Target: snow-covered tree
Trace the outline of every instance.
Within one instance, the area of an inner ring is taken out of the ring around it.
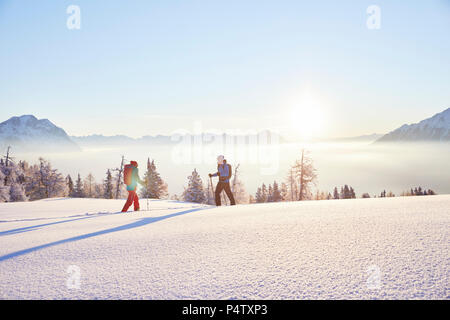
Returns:
[[[69,174],[66,178],[67,188],[67,192],[70,197],[72,195],[74,190],[74,186],[73,181],[70,175]]]
[[[333,198],[335,199],[339,199],[340,197],[340,195],[338,191],[337,187],[335,187],[333,193]]]
[[[315,200],[326,200],[330,198],[331,198],[331,194],[327,193],[323,191],[317,190],[315,196]]]
[[[263,196],[262,189],[261,187],[258,187],[257,191],[255,195],[255,202],[257,203],[261,203],[265,202],[265,200]]]
[[[269,194],[268,190],[265,184],[263,182],[262,187],[258,188],[256,193],[255,196],[255,201],[258,203],[263,203],[268,202],[268,198]]]
[[[141,196],[145,198],[160,199],[168,197],[167,185],[160,176],[156,168],[154,160],[150,161],[148,158],[147,166],[147,170],[145,174],[143,179],[145,183],[141,190]]]
[[[191,176],[188,177],[188,186],[185,190],[183,194],[184,201],[191,202],[200,203],[204,203],[206,200],[206,198],[201,178],[195,168]]]
[[[281,191],[280,190],[277,182],[275,180],[272,186],[270,183],[267,188],[264,182],[261,187],[257,189],[254,200],[258,203],[271,202],[278,202],[282,201]],[[287,190],[284,191],[287,192]]]
[[[272,187],[272,202],[278,202],[282,201],[282,198],[281,193],[279,189],[278,184],[275,180]]]
[[[78,177],[76,181],[74,190],[72,196],[72,197],[77,198],[83,198],[85,197],[83,185],[80,174],[78,174]]]
[[[232,182],[231,189],[237,204],[248,203],[249,203],[249,196],[241,179],[240,178],[240,164],[238,164],[235,169],[234,172],[234,176]]]
[[[0,202],[8,202],[10,197],[10,195],[9,186],[5,186],[4,184],[5,176],[1,170],[0,171]],[[4,165],[5,164],[0,164],[0,166]]]
[[[29,182],[26,186],[26,191],[29,196],[30,200],[36,200],[40,199],[56,197],[65,195],[67,189],[66,182],[62,175],[55,169],[53,169],[49,161],[39,157],[39,165],[36,165],[31,168],[32,172],[32,175]]]
[[[19,183],[12,183],[12,184],[10,187],[10,194],[9,201],[12,202],[17,202],[26,201],[29,199],[28,198],[25,193],[25,190],[23,185]]]
[[[265,200],[268,202],[274,202],[273,199],[273,189],[271,184],[269,184],[268,187],[267,199]]]
[[[106,179],[104,180],[103,187],[103,192],[104,190],[103,197],[106,199],[113,199],[114,197],[114,193],[113,195],[114,189],[113,180],[112,175],[110,170],[108,168],[106,175]]]
[[[288,188],[287,184],[283,182],[281,185],[280,194],[281,197],[281,201],[286,201],[288,198],[289,197],[288,192]]]
[[[267,202],[268,196],[268,191],[266,185],[263,183],[261,188],[262,192],[262,196],[263,202]]]
[[[339,197],[341,199],[352,199],[356,198],[356,194],[354,190],[351,186],[345,185],[342,188],[341,186],[341,191]]]

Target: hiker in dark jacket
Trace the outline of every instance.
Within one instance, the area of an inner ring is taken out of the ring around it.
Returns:
[[[209,174],[209,177],[219,176],[219,181],[217,184],[215,191],[215,197],[216,207],[221,205],[220,195],[223,189],[230,200],[230,205],[235,205],[235,200],[233,195],[231,191],[230,184],[229,182],[232,174],[232,170],[231,165],[227,164],[225,159],[223,155],[219,155],[217,159],[218,165],[217,172],[213,174]]]

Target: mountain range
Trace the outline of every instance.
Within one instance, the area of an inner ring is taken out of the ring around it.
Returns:
[[[168,135],[144,136],[140,138],[133,138],[122,135],[109,136],[97,135],[93,135],[78,137],[75,136],[71,137],[75,142],[82,146],[96,146],[100,145],[105,146],[133,145],[151,144],[158,145],[164,145],[177,143],[182,140],[177,138],[175,134],[173,135]],[[265,130],[258,133],[243,135],[234,135],[222,133],[219,134],[215,133],[206,133],[208,132],[193,135],[191,134],[179,134],[180,138],[185,137],[190,137],[206,143],[210,141],[222,141],[230,141],[229,139],[241,142],[250,143],[250,144],[259,141],[258,136],[265,137],[269,137],[269,139],[277,139],[280,144],[286,142],[283,137],[269,130]]]
[[[405,124],[395,130],[390,132],[379,139],[375,142],[409,142],[432,141],[450,141],[450,107],[442,112],[431,117],[414,124]]]
[[[16,151],[23,152],[29,152],[48,151],[53,152],[81,151],[82,147],[114,146],[147,145],[165,145],[177,143],[182,140],[180,138],[190,136],[205,142],[212,141],[221,141],[218,139],[241,141],[248,143],[253,143],[258,140],[258,136],[263,135],[267,135],[272,141],[276,138],[280,144],[286,142],[281,136],[268,130],[262,131],[257,134],[239,135],[204,133],[195,135],[183,134],[177,139],[176,135],[168,135],[144,136],[140,138],[132,138],[124,135],[106,136],[97,134],[85,136],[69,136],[63,129],[58,127],[47,119],[38,120],[34,115],[24,115],[19,117],[13,117],[4,122],[0,123],[0,148],[4,149],[11,145]]]
[[[122,135],[111,136],[93,135],[77,137],[68,135],[62,128],[58,127],[47,119],[38,119],[32,115],[24,115],[19,117],[13,117],[4,122],[0,123],[0,148],[4,149],[8,146],[13,146],[16,150],[29,152],[44,151],[81,151],[80,147],[93,146],[113,146],[153,144],[158,145],[177,143],[173,136],[167,135],[145,136],[137,139]],[[442,112],[417,123],[406,124],[384,135],[375,134],[356,137],[329,139],[327,141],[343,142],[362,141],[370,142],[375,140],[376,143],[389,142],[450,141],[450,107]],[[256,141],[258,134],[236,135],[204,133],[194,136],[199,137],[205,141],[204,137],[208,137],[209,141],[219,141],[219,138],[250,143]],[[260,132],[278,140],[279,144],[287,142],[283,137],[273,132],[266,130]],[[315,142],[325,141],[325,139],[320,139]]]

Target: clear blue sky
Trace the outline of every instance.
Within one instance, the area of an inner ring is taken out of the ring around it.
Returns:
[[[72,135],[84,135],[94,133],[140,136],[145,134],[168,133],[179,128],[193,129],[192,120],[201,120],[205,129],[259,129],[292,125],[291,111],[301,99],[302,92],[308,91],[320,105],[321,113],[326,120],[316,135],[323,136],[346,136],[389,131],[403,124],[423,119],[450,106],[450,0],[412,1],[395,0],[383,1],[336,1],[262,0],[192,1],[188,0],[106,1],[81,0],[61,1],[50,0],[30,1],[0,0],[0,121],[15,115],[33,114],[40,118],[48,118]],[[81,30],[70,30],[66,27],[67,7],[73,3],[81,8]],[[381,8],[381,30],[368,30],[366,8],[373,3]]]

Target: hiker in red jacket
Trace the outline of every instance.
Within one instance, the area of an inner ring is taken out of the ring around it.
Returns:
[[[134,211],[140,211],[139,199],[136,192],[137,186],[137,182],[144,186],[144,182],[139,178],[138,167],[138,163],[135,161],[131,161],[129,165],[125,165],[124,174],[124,182],[127,186],[128,198],[121,212],[127,212],[128,208],[134,203]]]

